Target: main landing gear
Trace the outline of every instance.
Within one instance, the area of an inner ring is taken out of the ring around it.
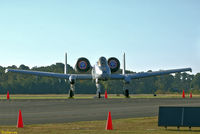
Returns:
[[[126,98],[130,98],[129,94],[128,85],[130,83],[124,83],[123,91],[124,95]]]
[[[124,95],[126,98],[130,98],[129,94],[129,90],[127,89],[124,90]]]
[[[74,76],[70,76],[69,78],[70,86],[69,94],[69,98],[73,98],[74,97],[75,87],[75,82],[76,80]]]
[[[74,84],[70,84],[69,97],[69,98],[73,98],[74,97],[75,85]]]

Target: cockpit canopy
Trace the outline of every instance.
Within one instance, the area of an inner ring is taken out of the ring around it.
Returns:
[[[107,61],[105,57],[100,57],[98,61],[98,65],[101,66],[106,66],[107,65]]]
[[[102,57],[99,58],[98,63],[97,61],[98,66],[105,67],[105,66],[109,66],[111,73],[113,73],[117,72],[120,68],[120,63],[118,59],[114,57],[110,57],[108,60],[108,62],[106,58],[102,56]]]

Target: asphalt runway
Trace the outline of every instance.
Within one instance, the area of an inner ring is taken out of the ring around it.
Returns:
[[[127,99],[122,99],[77,99],[55,100],[54,99],[48,100],[9,100],[11,101],[3,100],[0,101],[0,125],[16,125],[18,113],[19,109],[23,110],[22,111],[23,120],[25,125],[30,124],[36,124],[57,123],[61,123],[81,121],[106,120],[107,118],[108,111],[111,111],[112,119],[126,118],[143,117],[149,117],[158,115],[158,110],[159,106],[200,106],[200,99],[184,99],[178,98],[170,99],[172,98],[164,99],[157,98],[149,99]]]

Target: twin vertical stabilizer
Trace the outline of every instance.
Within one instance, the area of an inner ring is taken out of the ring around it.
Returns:
[[[68,70],[67,61],[67,53],[65,53],[65,63],[64,70],[64,74],[68,74]]]
[[[123,67],[122,74],[125,75],[126,66],[125,57],[125,52],[123,55]]]

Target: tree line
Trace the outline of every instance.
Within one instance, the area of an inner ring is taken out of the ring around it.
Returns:
[[[49,66],[41,67],[36,67],[30,68],[23,64],[18,67],[14,65],[6,67],[0,66],[0,94],[4,94],[8,91],[13,94],[61,94],[68,93],[70,86],[69,82],[62,79],[46,77],[40,77],[31,75],[27,75],[16,73],[5,73],[5,68],[20,69],[27,70],[44,71],[49,72],[64,73],[64,63],[57,63]],[[200,93],[200,73],[195,74],[181,73],[177,73],[173,75],[165,75],[132,80],[129,85],[129,89],[130,93],[135,94],[144,94],[165,93],[180,93],[183,89],[186,92]],[[91,80],[81,80],[76,82],[76,88],[75,93],[80,94],[96,94],[96,88],[95,83]],[[123,80],[111,80],[102,83],[104,88],[103,93],[106,88],[108,93],[119,94],[123,93],[123,87],[124,83]],[[69,73],[76,73],[74,69],[68,64]],[[130,71],[126,71],[126,73],[135,73]],[[122,70],[120,70],[116,73],[121,73]],[[151,72],[151,70],[148,71]]]

